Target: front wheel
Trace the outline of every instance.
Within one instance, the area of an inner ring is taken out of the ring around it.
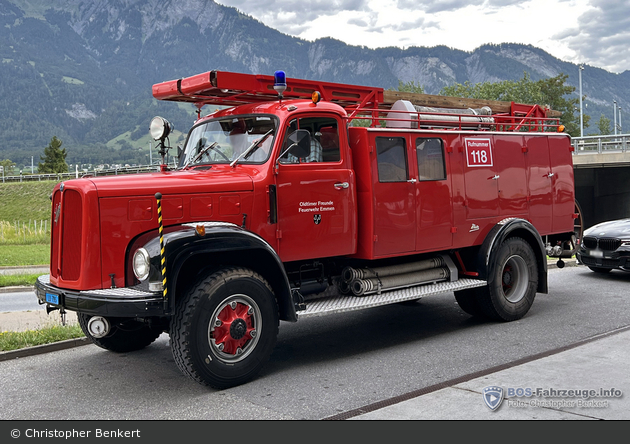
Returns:
[[[272,290],[264,278],[251,270],[242,268],[230,268],[221,270],[198,282],[191,289],[177,304],[171,325],[171,346],[174,359],[181,371],[197,382],[218,389],[224,389],[244,383],[255,377],[269,358],[276,343],[279,321],[277,304]]]
[[[536,257],[530,245],[521,238],[514,237],[506,240],[502,243],[497,252],[493,270],[488,277],[488,285],[477,289],[479,307],[488,318],[505,321],[512,321],[522,318],[530,309],[534,301],[538,284],[538,274]]]

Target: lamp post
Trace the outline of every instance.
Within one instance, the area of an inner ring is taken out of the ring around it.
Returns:
[[[578,72],[580,75],[580,137],[584,137],[584,113],[582,109],[582,71],[584,71],[584,65],[580,65],[579,68]]]
[[[613,100],[613,108],[614,126],[614,135],[617,135],[617,104],[616,100]]]

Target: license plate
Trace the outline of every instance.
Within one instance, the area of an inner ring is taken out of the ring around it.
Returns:
[[[603,251],[599,250],[594,250],[590,252],[590,255],[594,257],[601,258],[603,257]]]
[[[48,293],[46,293],[46,302],[59,305],[59,295]]]

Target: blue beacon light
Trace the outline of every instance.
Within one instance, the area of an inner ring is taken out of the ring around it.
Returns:
[[[283,97],[283,93],[286,89],[287,88],[286,79],[286,75],[284,71],[279,70],[274,73],[274,90],[276,90],[281,100]]]

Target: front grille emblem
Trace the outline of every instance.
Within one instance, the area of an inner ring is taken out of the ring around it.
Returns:
[[[54,220],[55,226],[58,222],[61,210],[61,203],[58,203],[56,207],[55,206],[54,216]]]

